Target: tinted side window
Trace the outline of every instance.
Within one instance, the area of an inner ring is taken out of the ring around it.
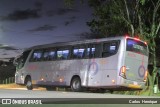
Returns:
[[[119,41],[109,41],[111,42],[107,42],[103,44],[103,48],[102,57],[108,57],[117,53],[119,45]]]
[[[25,51],[23,54],[23,63],[25,63],[31,51],[30,49],[29,51]]]
[[[42,57],[42,50],[35,50],[32,55],[30,61],[36,62],[34,61],[40,61]]]
[[[50,50],[52,51],[49,51],[49,56],[48,54],[49,60],[54,60],[56,57],[56,52],[54,50]]]
[[[84,58],[85,56],[85,46],[76,46],[78,47],[74,47],[73,50],[72,55],[73,53],[73,58]]]
[[[23,52],[22,56],[21,56],[18,58],[16,60],[17,66],[16,64],[16,69],[21,69],[24,65],[31,51],[32,50],[28,50],[28,51]]]
[[[43,60],[48,60],[49,55],[49,51],[47,49],[45,52],[44,50],[43,56]]]
[[[87,57],[92,58],[96,58],[101,57],[101,53],[100,55],[101,51],[101,44],[89,44],[87,49],[86,56]]]
[[[56,57],[56,56],[55,52],[56,54],[55,50],[49,49],[47,50],[45,50],[43,54],[43,60],[47,60],[46,61],[50,60],[54,60]]]
[[[57,50],[57,59],[68,59],[69,57],[69,49],[61,49]]]

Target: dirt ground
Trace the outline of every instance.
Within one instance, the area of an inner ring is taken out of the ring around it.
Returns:
[[[15,83],[11,84],[0,84],[0,88],[2,89],[9,88],[25,88],[25,86],[15,84]]]
[[[0,84],[0,89],[26,89],[26,87],[22,85],[18,85],[14,83],[10,84]],[[45,88],[41,87],[34,87],[34,89],[39,90],[47,90]]]

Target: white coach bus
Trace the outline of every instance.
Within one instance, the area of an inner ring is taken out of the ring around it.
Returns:
[[[27,89],[30,90],[33,88],[33,85],[41,86],[45,86],[47,89],[64,86],[65,87],[71,87],[71,91],[80,91],[84,88],[95,89],[101,89],[105,90],[106,89],[110,90],[125,89],[142,89],[144,88],[147,77],[148,53],[147,43],[140,40],[136,38],[132,38],[127,36],[125,37],[114,37],[108,38],[87,40],[81,41],[70,42],[49,44],[36,46],[30,48],[26,50],[17,58],[15,62],[16,62],[17,68],[15,76],[15,84],[22,84],[26,85]]]

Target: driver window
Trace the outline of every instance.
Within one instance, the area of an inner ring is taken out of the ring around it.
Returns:
[[[23,52],[23,54],[18,58],[16,60],[17,66],[16,64],[16,69],[21,69],[24,65],[27,59],[29,54],[31,51],[30,50],[28,51]]]

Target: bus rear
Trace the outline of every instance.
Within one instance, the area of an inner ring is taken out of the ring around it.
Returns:
[[[120,68],[119,75],[121,78],[120,84],[123,86],[133,89],[142,89],[144,88],[147,77],[147,73],[148,59],[148,50],[147,43],[140,40],[136,38],[126,37],[125,38],[125,47],[124,58],[124,63]]]

